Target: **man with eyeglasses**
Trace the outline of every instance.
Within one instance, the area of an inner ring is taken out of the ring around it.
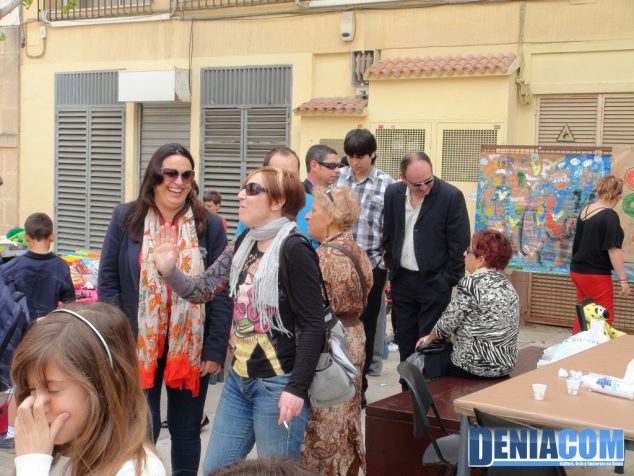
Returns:
[[[452,289],[464,275],[464,250],[468,248],[470,241],[470,224],[464,196],[458,188],[434,176],[431,160],[423,151],[406,155],[401,161],[400,170],[401,181],[388,187],[385,194],[383,247],[385,251],[384,259],[388,267],[392,290],[392,320],[402,362],[414,352],[418,338],[429,334],[450,301]]]
[[[348,158],[349,166],[342,168],[335,186],[350,188],[355,192],[361,207],[361,213],[357,222],[352,229],[355,240],[366,252],[373,268],[373,285],[369,293],[367,306],[361,317],[364,327],[366,337],[365,350],[365,359],[362,382],[362,407],[365,407],[365,392],[368,386],[367,376],[372,359],[377,326],[377,321],[380,310],[387,273],[386,269],[379,265],[381,261],[381,244],[383,233],[383,201],[386,188],[391,184],[395,182],[394,178],[382,171],[375,165],[377,145],[376,139],[368,129],[354,129],[349,131],[344,140],[344,151]]]
[[[321,144],[317,144],[310,147],[307,152],[305,160],[307,173],[307,177],[303,182],[305,189],[308,194],[312,194],[312,190],[314,186],[318,186],[326,188],[330,187],[337,179],[341,165],[337,152],[329,146]]]

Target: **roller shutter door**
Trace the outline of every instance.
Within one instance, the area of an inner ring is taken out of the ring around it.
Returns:
[[[242,183],[250,171],[261,166],[263,159],[271,149],[282,146],[288,146],[290,131],[291,66],[282,65],[263,66],[207,68],[201,71],[201,159],[203,163],[201,185],[205,190],[212,189],[221,193],[223,200],[220,212],[227,220],[229,235],[234,234],[238,221],[238,205],[237,194]]]
[[[117,102],[117,73],[112,71],[98,71],[75,73],[57,73],[55,81],[56,109],[55,124],[55,203],[56,251],[71,251],[81,249],[100,249],[111,218],[113,208],[123,201],[124,174],[123,174],[125,118],[124,106]]]
[[[191,112],[190,104],[142,104],[141,109],[140,140],[139,149],[140,153],[138,183],[140,183],[149,161],[156,150],[163,145],[169,143],[178,143],[190,150]]]

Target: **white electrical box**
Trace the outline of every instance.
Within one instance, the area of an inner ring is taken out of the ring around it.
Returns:
[[[118,82],[119,101],[124,102],[191,102],[191,95],[189,89],[189,80],[188,75],[189,71],[184,69],[174,68],[167,70],[139,71],[119,71]]]

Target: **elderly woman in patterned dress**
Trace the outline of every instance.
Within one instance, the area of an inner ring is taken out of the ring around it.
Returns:
[[[322,243],[318,250],[320,265],[330,301],[336,314],[346,329],[351,355],[354,363],[361,373],[364,363],[365,332],[360,317],[367,302],[367,292],[372,286],[372,268],[365,252],[355,242],[350,230],[359,216],[360,208],[354,193],[350,189],[336,188],[328,192],[316,187],[313,191],[314,200],[311,212],[307,215],[309,235]],[[355,397],[347,402],[327,408],[311,408],[311,421],[306,430],[301,462],[324,475],[337,475],[358,474],[360,467],[365,474],[365,456],[361,428],[361,382],[358,378]],[[351,258],[336,247],[342,247],[355,258],[356,265]],[[357,265],[362,271],[363,279],[357,271]],[[365,287],[361,282],[365,278]]]
[[[416,347],[441,339],[448,339],[453,335],[453,349],[448,366],[441,371],[441,375],[447,375],[470,378],[495,378],[507,375],[513,370],[517,359],[517,340],[519,329],[519,299],[516,291],[503,272],[511,257],[512,251],[509,241],[502,233],[494,230],[482,230],[473,237],[471,247],[464,251],[466,268],[470,275],[462,278],[458,284],[456,294],[430,334],[418,340]],[[425,370],[428,366],[428,357],[434,358],[434,354],[426,354],[425,359]]]

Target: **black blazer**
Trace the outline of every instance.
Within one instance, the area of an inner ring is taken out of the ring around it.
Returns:
[[[128,215],[132,207],[132,202],[116,206],[103,244],[100,261],[98,283],[98,295],[99,301],[107,302],[120,307],[129,320],[135,339],[138,333],[138,302],[140,273],[139,258],[142,241],[134,242],[131,238],[127,223]],[[226,291],[205,305],[205,326],[202,361],[212,361],[224,366],[233,310],[233,304]],[[198,236],[199,244],[206,268],[214,262],[227,245],[227,240],[222,221],[218,217],[207,212],[207,223],[203,234]]]
[[[414,250],[421,278],[436,290],[445,291],[453,287],[464,275],[465,264],[463,254],[470,244],[470,224],[464,196],[458,188],[436,177],[431,191],[425,198],[414,226]],[[390,270],[390,279],[397,277],[401,269],[400,262],[404,242],[406,186],[405,182],[398,182],[388,186],[385,193],[384,210],[383,247],[385,251],[385,260]]]

